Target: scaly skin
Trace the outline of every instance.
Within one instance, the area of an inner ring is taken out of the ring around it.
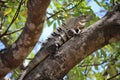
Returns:
[[[83,27],[84,28],[85,23],[89,21],[91,18],[91,16],[82,16],[75,18],[71,18],[65,22],[65,24],[59,28],[55,30],[47,40],[42,44],[42,48],[39,50],[38,54],[36,54],[34,58],[29,64],[27,68],[22,74],[23,75],[21,75],[19,80],[23,80],[26,75],[27,74],[32,70],[39,64],[43,61],[49,56],[52,54],[56,54],[55,53],[60,46],[61,46],[72,37],[73,37],[73,34],[80,33],[75,31],[77,30],[75,29],[78,29],[79,32]]]

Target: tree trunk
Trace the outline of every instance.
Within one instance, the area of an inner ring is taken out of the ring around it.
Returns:
[[[45,20],[46,10],[50,2],[50,0],[28,0],[28,15],[27,20],[25,24],[25,26],[23,30],[23,31],[20,36],[14,44],[7,48],[2,50],[1,52],[0,50],[0,80],[9,72],[19,66],[28,55],[34,47],[37,42],[42,31],[44,20]]]
[[[71,69],[77,64],[85,58],[91,54],[95,51],[103,47],[108,44],[115,42],[120,41],[120,4],[116,6],[107,14],[107,15],[100,20],[95,23],[86,29],[82,30],[82,32],[78,35],[76,35],[73,37],[59,48],[59,50],[53,55],[48,57],[33,69],[30,73],[25,76],[24,80],[58,80],[63,78],[68,72]]]

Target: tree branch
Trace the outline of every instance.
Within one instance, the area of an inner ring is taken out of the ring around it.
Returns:
[[[116,74],[108,79],[106,80],[111,80],[116,77],[120,75],[120,73]]]
[[[40,79],[38,80],[58,80],[64,77],[68,72],[71,69],[78,63],[91,54],[98,49],[102,48],[103,47],[108,44],[115,42],[120,41],[120,8],[120,4],[113,8],[113,10],[108,13],[105,17],[95,23],[86,29],[83,30],[79,35],[75,36],[68,41],[63,45],[62,45],[56,53],[56,54],[48,57],[35,68],[28,74],[26,76],[24,79],[26,80],[30,79],[29,80],[33,79],[32,80]],[[39,51],[38,55],[40,53]]]
[[[27,5],[28,9],[28,15],[27,20],[25,24],[25,26],[23,30],[23,31],[20,36],[16,41],[14,44],[7,48],[1,51],[0,52],[0,80],[9,72],[19,66],[23,61],[26,57],[31,51],[35,45],[38,40],[40,35],[42,31],[44,20],[45,20],[46,10],[50,2],[50,0],[28,0],[28,7]]]

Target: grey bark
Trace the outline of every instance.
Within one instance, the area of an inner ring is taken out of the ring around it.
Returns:
[[[27,74],[29,74],[31,70],[35,68],[37,65],[38,67],[38,64],[45,60],[47,57],[54,55],[59,48],[60,47],[72,37],[75,35],[79,34],[81,32],[85,25],[85,23],[89,21],[92,17],[93,16],[86,16],[88,15],[84,16],[86,15],[82,15],[76,18],[71,18],[67,21],[66,22],[66,23],[54,31],[45,42],[44,41],[41,48],[35,56],[33,60],[31,61],[27,67],[26,71],[25,69],[24,71],[20,77],[20,79],[18,80],[22,80],[26,75]]]
[[[27,56],[31,51],[34,47],[37,42],[42,31],[44,20],[45,20],[46,10],[50,2],[50,0],[28,0],[28,16],[23,31],[20,36],[15,43],[5,49],[1,51],[0,52],[0,80],[9,72],[11,71],[20,65]]]
[[[100,20],[95,23],[82,31],[79,35],[73,37],[59,48],[59,49],[52,57],[50,56],[48,57],[32,70],[31,71],[30,73],[25,76],[24,80],[58,80],[63,78],[68,72],[71,69],[77,64],[85,58],[91,54],[98,49],[102,48],[103,47],[108,44],[115,42],[120,41],[120,4],[117,5],[117,6],[112,9],[107,15]]]

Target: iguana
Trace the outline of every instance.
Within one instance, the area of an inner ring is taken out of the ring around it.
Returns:
[[[66,24],[64,24],[60,27],[55,30],[47,40],[43,43],[42,42],[42,46],[41,48],[38,52],[38,54],[36,54],[34,58],[29,64],[25,71],[24,70],[22,74],[19,79],[20,80],[24,80],[24,77],[40,63],[45,60],[48,56],[52,55],[56,54],[55,53],[59,48],[60,47],[67,41],[72,37],[75,35],[73,34],[79,34],[82,28],[83,29],[84,27],[86,22],[88,22],[91,18],[91,16],[87,16],[83,15],[81,16],[80,16],[76,18],[71,18],[64,23]]]

